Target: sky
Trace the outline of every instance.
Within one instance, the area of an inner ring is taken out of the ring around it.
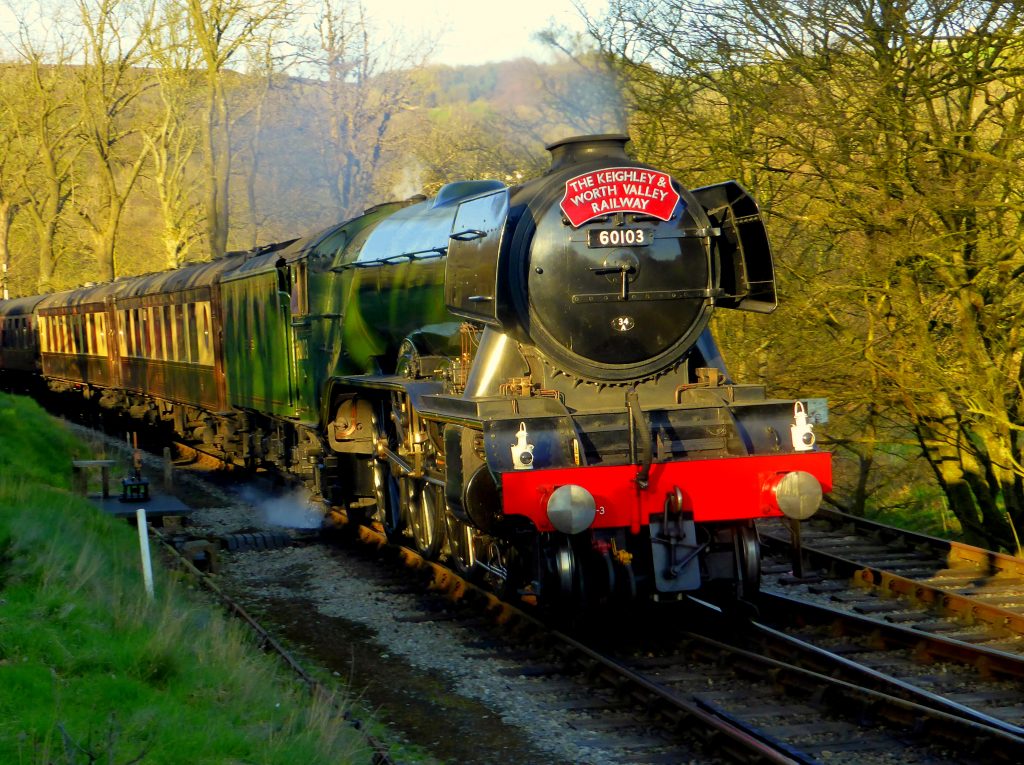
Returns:
[[[365,0],[365,6],[374,24],[378,39],[398,39],[412,42],[425,38],[435,47],[429,62],[454,66],[481,64],[527,56],[542,62],[552,57],[548,48],[532,39],[537,32],[563,26],[572,32],[584,32],[584,24],[575,5],[582,6],[590,16],[601,16],[607,9],[609,0],[554,0],[517,0],[501,5],[484,0]],[[0,2],[0,33],[13,34],[17,28],[10,3]],[[40,16],[39,6],[45,7],[54,2],[71,4],[64,0],[14,0],[14,5],[25,9],[30,16]]]
[[[396,32],[404,32],[412,37],[426,34],[438,44],[431,62],[452,65],[471,65],[512,59],[525,56],[545,61],[550,57],[546,48],[531,38],[538,32],[560,25],[577,32],[584,32],[584,24],[572,0],[515,0],[501,5],[485,0],[369,0],[367,7],[384,33],[388,34],[392,25]],[[599,16],[608,9],[608,0],[576,0],[592,16]]]

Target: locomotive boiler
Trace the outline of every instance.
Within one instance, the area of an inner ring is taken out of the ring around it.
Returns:
[[[435,196],[382,205],[322,233],[164,274],[49,297],[37,304],[41,367],[52,387],[84,391],[100,404],[159,422],[229,458],[249,465],[274,465],[304,480],[332,511],[382,526],[391,539],[484,579],[505,593],[528,593],[545,605],[581,607],[640,598],[666,599],[709,588],[748,598],[758,587],[760,556],[754,520],[774,516],[809,518],[831,486],[830,456],[816,447],[813,426],[824,419],[822,401],[769,399],[763,386],[731,382],[707,325],[715,307],[770,313],[777,302],[767,231],[754,198],[734,181],[689,191],[668,175],[626,156],[626,135],[574,137],[551,145],[552,164],[544,176],[512,188],[491,180],[448,184]]]

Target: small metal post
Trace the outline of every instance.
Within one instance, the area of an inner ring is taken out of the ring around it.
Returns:
[[[73,461],[72,465],[73,479],[73,483],[75,491],[82,496],[88,496],[88,480],[85,469],[78,465]]]
[[[163,487],[165,492],[169,492],[172,488],[173,484],[173,465],[170,447],[164,447],[163,452]]]
[[[790,519],[789,523],[791,532],[792,544],[792,556],[793,576],[798,579],[805,579],[804,564],[802,552],[801,529],[801,521],[794,519]]]
[[[140,547],[145,587],[149,600],[153,600],[154,596],[154,590],[153,575],[148,536],[148,527],[146,517],[146,512],[144,508],[140,508],[136,510],[136,516]]]

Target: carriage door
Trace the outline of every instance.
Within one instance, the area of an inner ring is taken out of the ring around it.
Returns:
[[[314,400],[316,386],[310,353],[312,326],[308,302],[308,280],[307,259],[299,258],[286,266],[280,278],[288,283],[282,288],[288,295],[291,332],[292,362],[292,402],[297,414],[304,419],[309,419],[311,415],[315,416],[317,411]]]
[[[448,308],[454,315],[493,326],[500,326],[498,315],[498,263],[509,210],[509,190],[505,189],[465,201],[458,206],[448,246],[445,277],[445,301]]]

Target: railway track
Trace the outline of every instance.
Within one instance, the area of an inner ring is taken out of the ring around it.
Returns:
[[[890,757],[899,762],[962,762],[965,755],[995,762],[1019,762],[1024,755],[1024,731],[1011,724],[917,688],[914,684],[864,665],[839,652],[830,651],[757,622],[741,624],[702,613],[699,630],[679,632],[675,639],[658,638],[654,646],[639,644],[628,650],[613,649],[620,662],[646,675],[649,681],[731,719],[742,720],[748,731],[796,762],[885,762]]]
[[[1024,734],[1024,656],[999,651],[988,647],[840,611],[781,594],[763,593],[761,600],[761,616],[754,621],[753,642],[765,654],[774,655],[777,642],[795,640],[803,644],[806,665],[829,673],[850,672],[867,679],[874,672],[907,684],[905,693],[894,692],[904,698],[1000,729],[1018,737]],[[819,663],[819,654],[822,650],[849,663],[847,667]]]
[[[572,714],[579,736],[595,748],[615,746],[614,762],[670,762],[708,756],[728,761],[793,763],[832,762],[961,762],[964,753],[975,753],[993,762],[1018,762],[1024,759],[1024,740],[1016,726],[914,688],[911,684],[859,665],[854,661],[778,634],[764,625],[741,626],[700,604],[674,610],[669,618],[663,608],[625,630],[606,628],[605,639],[595,641],[589,628],[571,634],[555,631],[408,550],[391,548],[404,565],[419,569],[420,576],[394,574],[396,587],[416,589],[412,581],[423,581],[424,593],[443,591],[474,607],[453,610],[435,605],[422,606],[422,616],[403,612],[402,621],[473,622],[468,648],[474,650],[484,643],[493,658],[509,662],[503,671],[524,679],[545,679],[539,693],[547,694],[550,704]],[[379,535],[360,527],[358,533],[373,544],[383,543]],[[685,629],[696,620],[707,626],[699,633]],[[483,615],[493,626],[481,634]],[[637,637],[657,634],[656,641]]]
[[[911,626],[923,632],[941,632],[968,642],[983,642],[993,648],[1013,653],[1024,652],[1024,559],[897,529],[832,511],[822,511],[810,522],[804,524],[801,535],[803,558],[816,573],[803,582],[793,577],[791,536],[782,523],[762,523],[758,528],[766,558],[762,569],[768,585],[846,604],[852,611]]]

